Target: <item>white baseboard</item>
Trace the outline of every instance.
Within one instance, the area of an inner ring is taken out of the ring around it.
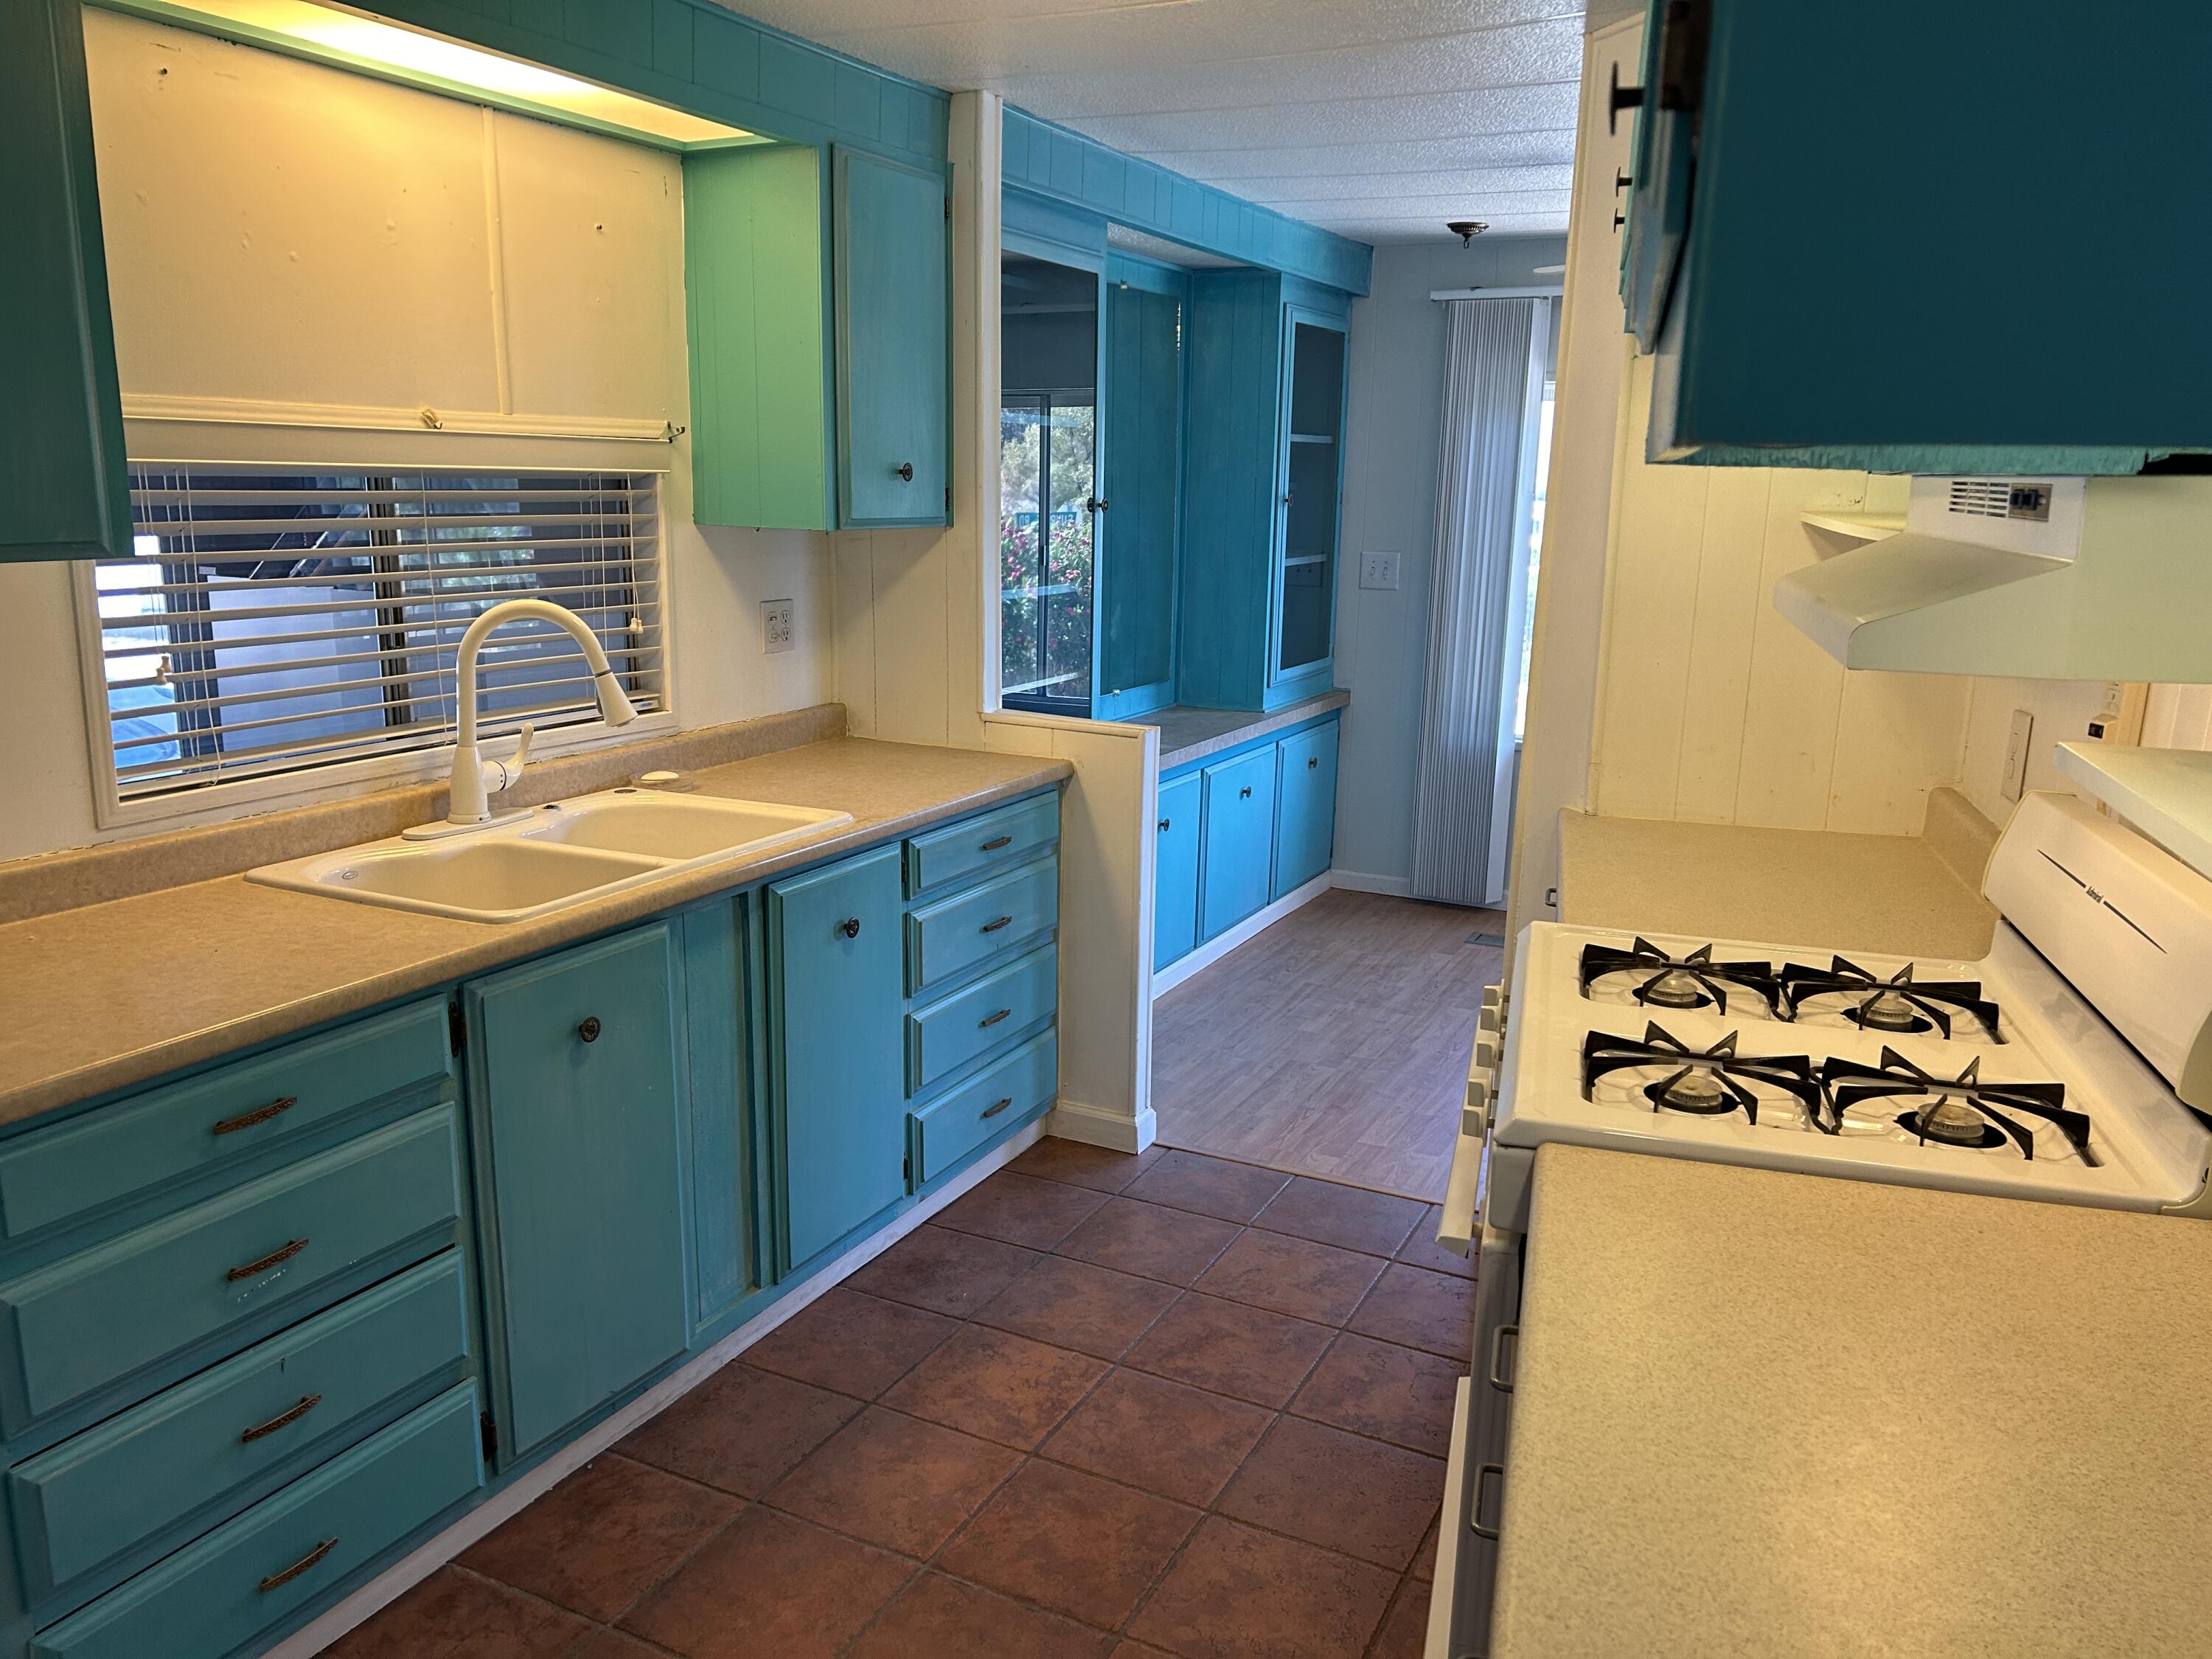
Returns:
[[[1338,869],[1330,872],[1331,884],[1337,888],[1403,897],[1411,896],[1410,878],[1381,875]]]
[[[1046,1133],[1046,1119],[1041,1118],[1020,1130],[956,1179],[853,1247],[795,1290],[609,1418],[541,1463],[263,1656],[263,1659],[311,1659],[586,1464],[696,1387],[748,1348],[1031,1146]]]
[[[1156,969],[1152,978],[1152,994],[1155,999],[1216,961],[1274,923],[1328,891],[1333,884],[1331,872],[1326,872],[1163,969]]]
[[[1136,1117],[1109,1109],[1060,1098],[1045,1120],[1046,1134],[1133,1154],[1148,1148],[1156,1138],[1156,1115],[1148,1104]]]

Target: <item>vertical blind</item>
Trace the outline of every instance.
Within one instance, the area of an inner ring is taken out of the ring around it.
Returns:
[[[365,471],[136,462],[131,466],[134,556],[92,563],[97,684],[104,695],[118,798],[128,800],[451,744],[456,722],[455,659],[463,631],[489,605],[514,597],[548,599],[578,613],[600,640],[633,702],[643,712],[665,706],[656,481],[651,474],[572,474],[465,470]],[[590,675],[574,640],[550,624],[519,621],[493,633],[479,657],[480,717],[487,732],[580,725],[598,720]]]

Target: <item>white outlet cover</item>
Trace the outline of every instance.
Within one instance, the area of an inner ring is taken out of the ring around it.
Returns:
[[[1369,551],[1361,556],[1358,585],[1361,589],[1394,591],[1400,587],[1400,555],[1394,551]]]
[[[788,599],[762,602],[763,647],[765,654],[792,651],[794,645],[794,602]]]

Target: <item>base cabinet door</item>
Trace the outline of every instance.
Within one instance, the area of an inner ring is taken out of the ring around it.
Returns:
[[[1155,938],[1153,957],[1155,969],[1164,968],[1193,950],[1197,941],[1200,859],[1200,816],[1202,785],[1200,774],[1189,773],[1159,786],[1156,842]]]
[[[902,1196],[906,1190],[902,853],[895,846],[769,886],[767,901],[772,1137],[778,1164],[784,1267],[800,1265]]]
[[[1339,726],[1332,722],[1285,738],[1279,745],[1280,763],[1274,872],[1270,897],[1279,899],[1328,870],[1333,849]]]
[[[1204,819],[1200,938],[1209,940],[1268,903],[1272,866],[1278,748],[1270,746],[1203,769]]]
[[[485,979],[467,990],[477,1115],[479,1202],[483,1211],[498,1454],[502,1465],[544,1442],[684,1348],[687,1335],[678,1104],[680,981],[673,922],[659,922]]]

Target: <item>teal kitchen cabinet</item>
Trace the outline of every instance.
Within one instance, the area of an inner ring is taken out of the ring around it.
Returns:
[[[1182,507],[1184,274],[1178,269],[1116,253],[1108,258],[1104,323],[1103,496],[1097,576],[1097,643],[1092,715],[1102,720],[1126,720],[1175,702],[1175,630]]]
[[[1279,744],[1279,787],[1271,899],[1279,899],[1325,872],[1330,867],[1335,808],[1339,723],[1333,720],[1285,738]]]
[[[949,520],[949,186],[945,175],[841,146],[835,150],[835,266],[837,379],[837,447],[841,524],[847,526],[942,525]]]
[[[1190,362],[1183,542],[1194,553],[1181,563],[1176,700],[1190,706],[1272,710],[1328,690],[1330,685],[1349,304],[1345,295],[1276,273],[1238,269],[1190,273]]]
[[[2165,451],[2212,451],[2212,346],[2197,278],[2212,263],[2212,216],[2197,210],[2212,150],[2202,115],[2203,66],[2212,62],[2212,8],[2177,0],[2104,9],[2086,27],[2071,10],[1988,0],[1868,0],[1838,30],[1816,9],[1757,0],[1650,0],[1641,87],[1622,278],[1631,328],[1656,361],[1648,453],[1653,459],[1937,472],[2133,472]],[[2053,235],[2051,210],[2062,203],[2065,234]]]
[[[900,1200],[906,1193],[902,848],[892,846],[769,885],[766,903],[770,1131],[780,1188],[781,1262],[787,1268],[803,1265]]]
[[[679,1095],[684,1076],[680,961],[673,924],[665,920],[491,975],[466,988],[494,1414],[501,1464],[537,1447],[685,1348],[687,1321]]]
[[[1203,874],[1200,899],[1200,939],[1212,939],[1264,907],[1269,901],[1279,754],[1276,745],[1272,744],[1203,769]]]
[[[1154,967],[1163,968],[1188,952],[1196,945],[1200,876],[1201,775],[1194,771],[1160,782],[1158,799],[1154,915]]]
[[[0,562],[127,556],[131,550],[131,519],[120,400],[110,314],[78,0],[10,0],[0,12],[0,191],[9,204],[8,252],[0,281],[0,495],[9,505],[0,530]]]

